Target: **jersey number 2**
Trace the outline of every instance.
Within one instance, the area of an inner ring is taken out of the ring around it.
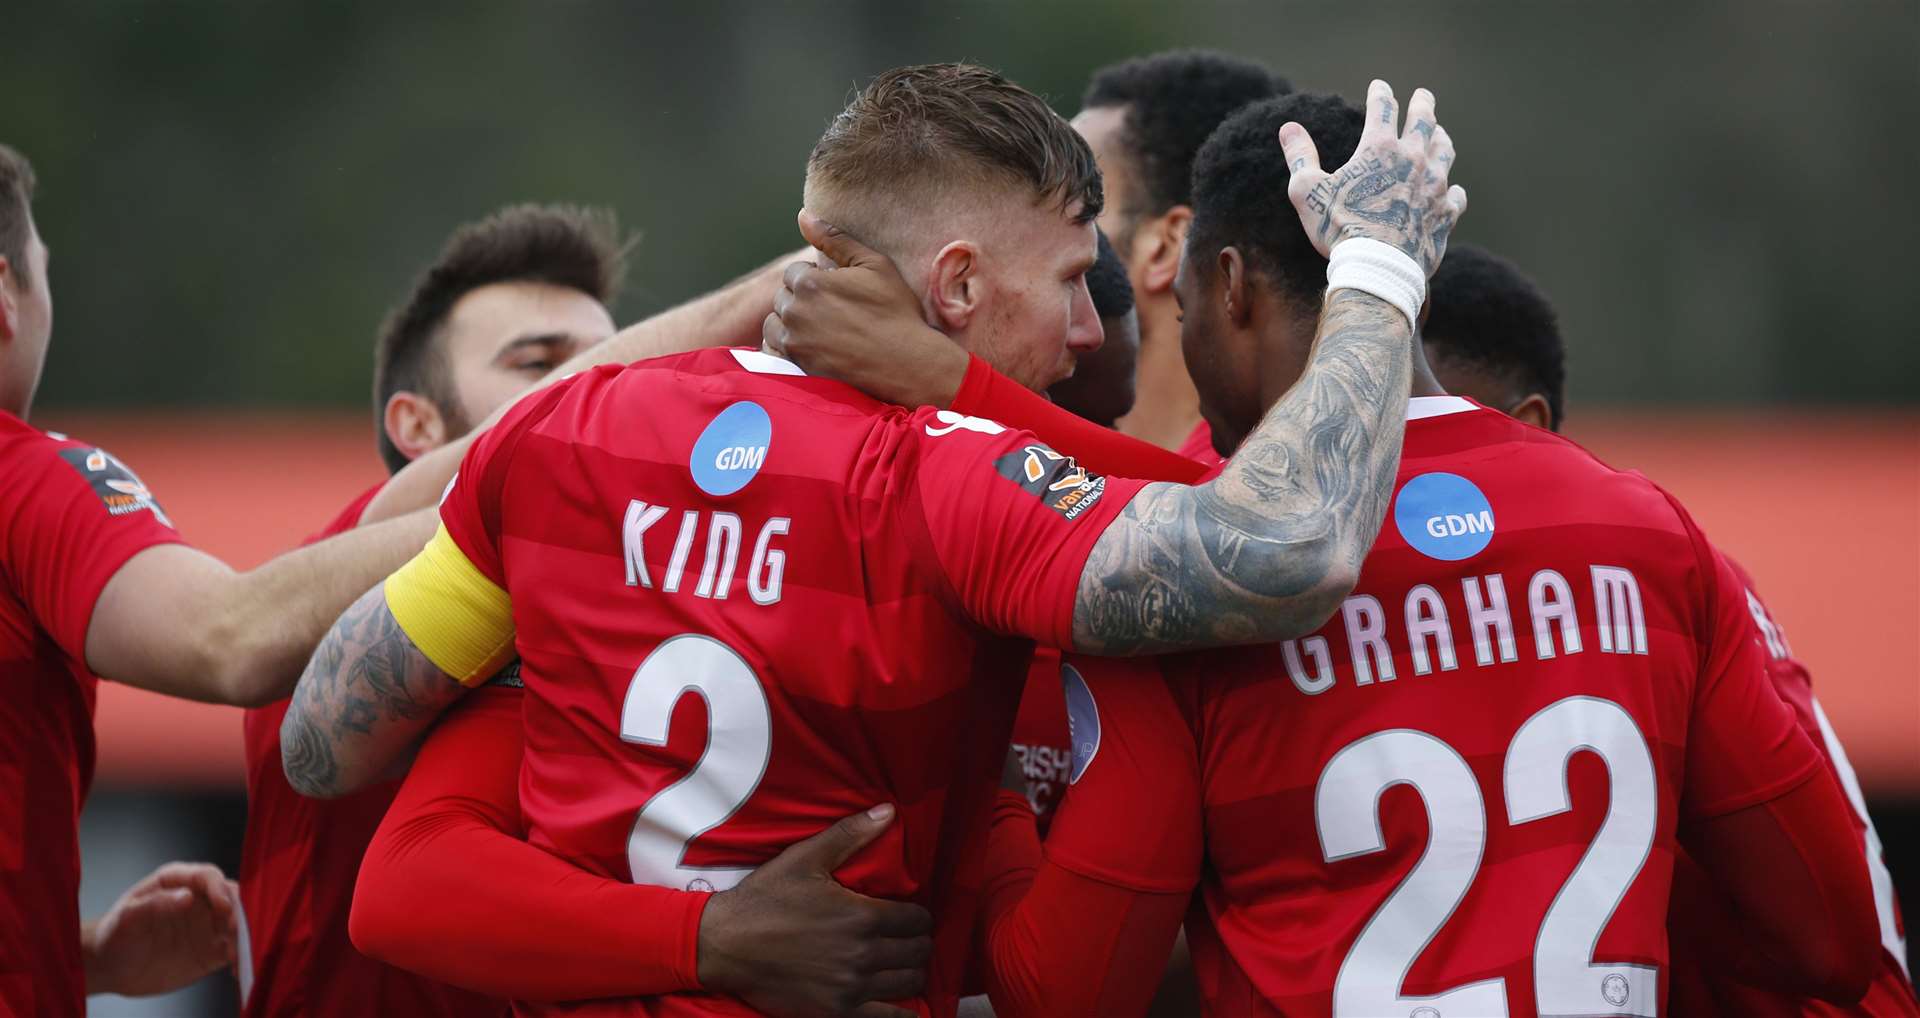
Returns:
[[[1425,997],[1401,996],[1405,976],[1465,895],[1479,868],[1486,841],[1486,814],[1479,786],[1465,760],[1445,742],[1425,732],[1402,729],[1380,732],[1349,744],[1331,758],[1316,788],[1316,824],[1328,863],[1382,851],[1386,846],[1378,818],[1379,798],[1390,786],[1412,785],[1427,809],[1430,833],[1426,852],[1365,925],[1339,970],[1334,989],[1335,1018],[1507,1016],[1504,978],[1484,980]],[[1516,825],[1554,816],[1572,808],[1565,771],[1574,752],[1591,750],[1606,763],[1611,787],[1607,813],[1588,850],[1554,899],[1539,929],[1533,952],[1537,1012],[1542,1015],[1627,1015],[1651,1018],[1657,1011],[1656,970],[1644,965],[1593,962],[1594,945],[1644,864],[1655,836],[1658,794],[1651,755],[1633,718],[1615,702],[1589,697],[1568,697],[1540,711],[1521,726],[1510,743],[1503,770],[1508,820]]]
[[[752,868],[685,866],[687,843],[727,821],[756,790],[765,773],[771,749],[771,721],[768,702],[757,674],[737,652],[710,637],[688,634],[662,641],[636,670],[622,704],[620,736],[624,742],[650,746],[666,746],[673,709],[685,693],[696,693],[706,704],[710,732],[705,751],[686,776],[654,795],[639,812],[628,839],[627,854],[633,882],[683,889],[726,890],[738,884]]]

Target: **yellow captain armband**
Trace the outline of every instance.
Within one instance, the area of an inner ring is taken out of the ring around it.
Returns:
[[[516,656],[510,596],[469,561],[442,524],[422,551],[384,581],[385,603],[401,628],[426,657],[461,684],[470,686],[485,682]]]

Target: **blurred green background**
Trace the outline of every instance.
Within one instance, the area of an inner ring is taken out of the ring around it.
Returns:
[[[1264,60],[1302,87],[1361,94],[1370,75],[1433,88],[1462,155],[1455,176],[1473,195],[1461,235],[1517,259],[1560,304],[1571,346],[1574,414],[1583,403],[1913,404],[1920,389],[1914,312],[1920,8],[1913,3],[1355,3],[1119,4],[962,2],[924,5],[890,1],[809,5],[72,3],[13,6],[0,33],[0,138],[26,152],[40,171],[39,223],[54,251],[57,333],[39,407],[366,405],[374,326],[454,225],[514,200],[561,200],[611,205],[643,237],[619,312],[625,321],[684,299],[798,242],[792,223],[806,151],[850,91],[878,70],[902,63],[966,58],[1000,68],[1072,113],[1091,69],[1127,56],[1179,45],[1215,46]]]

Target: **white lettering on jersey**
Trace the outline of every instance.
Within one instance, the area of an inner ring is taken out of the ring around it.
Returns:
[[[1595,565],[1590,567],[1594,590],[1600,649],[1603,653],[1636,654],[1648,654],[1645,622],[1639,588],[1632,573],[1621,567]]]
[[[645,502],[635,499],[629,501],[622,527],[623,542],[626,566],[626,586],[653,587],[643,553],[644,534],[668,512],[664,506],[651,506]]]
[[[789,533],[791,519],[784,517],[774,517],[763,526],[757,537],[748,576],[749,593],[754,603],[764,606],[775,604],[780,600],[786,557],[784,551],[771,548],[772,537]]]
[[[1342,603],[1342,615],[1346,630],[1357,685],[1369,685],[1374,681],[1376,665],[1381,682],[1395,680],[1393,658],[1385,641],[1385,617],[1379,601],[1370,595],[1353,595]]]
[[[1582,647],[1570,585],[1558,571],[1545,569],[1536,573],[1529,584],[1528,597],[1536,644],[1536,657],[1543,660],[1556,656],[1551,624],[1558,621],[1562,645],[1566,654],[1580,653]]]
[[[699,597],[713,599],[727,599],[738,557],[741,531],[741,519],[734,513],[715,511],[709,526],[707,546],[701,574],[695,593]]]
[[[1335,674],[1326,637],[1316,635],[1300,640],[1289,640],[1282,643],[1282,654],[1290,679],[1302,692],[1313,695],[1323,692],[1334,684]],[[1302,648],[1314,662],[1314,675],[1310,678],[1306,673],[1301,656]]]
[[[662,588],[664,592],[675,593],[679,590],[686,565],[701,516],[699,510],[684,510],[682,516],[682,523],[674,547],[667,574]]]
[[[660,589],[662,593],[680,593],[705,518],[706,537],[693,596],[715,600],[728,600],[738,565],[745,527],[740,516],[729,511],[684,510]],[[791,518],[775,516],[760,527],[749,567],[748,590],[755,604],[766,606],[779,602],[784,578],[785,552],[772,546],[773,538],[790,532]],[[644,541],[648,533],[670,511],[668,507],[636,499],[629,501],[621,528],[626,585],[653,589]]]
[[[1409,591],[1404,608],[1407,629],[1412,648],[1415,675],[1429,675],[1433,670],[1428,647],[1429,638],[1434,642],[1434,654],[1438,657],[1440,671],[1456,670],[1458,666],[1446,608],[1437,591],[1431,585],[1421,584]]]
[[[1517,660],[1517,650],[1502,577],[1498,573],[1484,577],[1466,577],[1461,581],[1468,611],[1468,626],[1475,646],[1476,664],[1487,667],[1495,662],[1493,648],[1497,639],[1500,663],[1509,663]],[[1482,594],[1481,585],[1484,581],[1486,593]]]
[[[1005,431],[1004,426],[987,419],[963,415],[950,410],[939,410],[935,416],[942,426],[927,425],[926,432],[930,437],[941,437],[952,433],[957,430],[965,430],[987,435],[996,435]]]
[[[1751,590],[1744,591],[1750,613],[1763,636],[1770,655],[1775,660],[1783,660],[1789,657],[1791,652],[1782,629],[1771,619],[1762,603]]]

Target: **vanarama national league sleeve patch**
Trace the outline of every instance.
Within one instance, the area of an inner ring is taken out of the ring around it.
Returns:
[[[1107,481],[1105,477],[1089,473],[1071,457],[1061,454],[1042,444],[1034,443],[1000,456],[993,462],[997,472],[1047,504],[1049,508],[1071,521],[1099,502],[1105,492]]]
[[[160,523],[171,528],[173,524],[158,504],[150,490],[123,462],[98,447],[67,447],[59,450],[60,458],[82,476],[111,516],[121,516],[144,511],[151,512]]]

